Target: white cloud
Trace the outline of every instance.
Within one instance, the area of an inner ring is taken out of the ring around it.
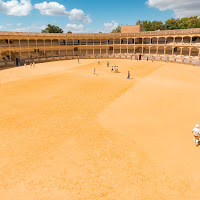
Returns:
[[[111,23],[104,23],[104,30],[107,32],[109,32],[118,27],[119,24],[113,20]]]
[[[45,15],[58,16],[66,16],[68,17],[70,21],[75,22],[81,22],[88,23],[92,22],[89,15],[85,15],[85,13],[81,10],[76,8],[71,10],[72,11],[67,11],[64,5],[60,4],[57,2],[51,2],[47,3],[45,0],[45,2],[36,4],[35,3],[34,8],[39,10],[41,14]]]
[[[177,18],[187,17],[194,16],[200,16],[200,0],[175,0],[177,1],[171,0],[149,0],[146,2],[150,7],[154,7],[157,8],[162,11],[169,10],[173,10]]]
[[[18,23],[17,26],[21,26],[22,24],[23,23]]]
[[[3,30],[5,30],[5,27],[1,26],[0,27],[1,32]]]
[[[66,27],[66,32],[71,31],[73,33],[81,33],[86,32],[86,28],[85,30],[84,25],[80,24],[81,25],[73,24],[67,24]]]
[[[74,8],[76,9],[72,9],[68,14],[69,20],[73,22],[79,22],[90,23],[93,21],[91,20],[89,15],[85,15],[85,14],[82,10],[78,9]]]
[[[32,25],[27,27],[23,27],[15,29],[15,31],[20,32],[41,32],[41,30],[46,28],[46,26],[45,25],[39,26],[38,26],[34,24],[32,24]]]
[[[41,14],[46,15],[61,16],[66,15],[68,14],[64,5],[60,4],[57,2],[51,2],[47,3],[46,1],[42,3],[35,4],[34,7],[39,10]]]
[[[12,0],[4,2],[3,0],[0,0],[0,12],[4,13],[8,15],[21,16],[27,16],[30,12],[32,10],[32,6],[30,0],[19,0],[21,1],[16,0]]]

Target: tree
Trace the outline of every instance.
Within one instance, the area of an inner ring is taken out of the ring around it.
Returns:
[[[63,30],[59,27],[54,25],[48,24],[46,29],[45,29],[40,32],[45,33],[63,33]]]
[[[66,33],[71,34],[72,34],[72,31],[69,31]]]
[[[118,26],[115,30],[114,28],[111,33],[121,33],[121,26],[119,24]]]

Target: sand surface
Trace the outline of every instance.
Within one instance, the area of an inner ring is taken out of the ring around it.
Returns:
[[[200,149],[194,145],[191,132],[195,124],[200,122],[200,69],[194,66],[157,62],[122,60],[110,60],[110,65],[118,64],[120,73],[111,73],[111,67],[106,67],[106,60],[102,60],[99,66],[96,60],[80,60],[79,65],[76,59],[72,61],[60,61],[38,64],[33,68],[18,67],[0,71],[0,199],[31,199],[102,200],[189,200],[200,199],[199,191],[200,187]],[[128,69],[131,73],[132,80],[126,79]],[[96,70],[96,75],[92,74],[94,66]]]

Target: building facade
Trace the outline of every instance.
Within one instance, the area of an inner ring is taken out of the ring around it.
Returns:
[[[110,58],[114,57],[119,58],[125,58],[137,56],[145,56],[164,57],[190,60],[199,60],[200,56],[200,29],[186,29],[184,30],[175,30],[144,32],[146,31],[131,33],[98,33],[90,34],[52,33],[32,33],[10,32],[0,32],[0,59],[1,65],[12,63],[19,65],[23,63],[27,60],[33,60],[36,62],[54,59],[67,59],[76,58],[77,56],[85,58]]]

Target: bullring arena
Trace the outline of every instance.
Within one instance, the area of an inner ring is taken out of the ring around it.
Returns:
[[[0,162],[0,199],[90,199],[151,200],[188,200],[199,199],[200,163],[199,157],[200,149],[193,144],[192,130],[195,124],[200,122],[200,93],[200,71],[198,66],[199,56],[198,44],[200,33],[199,29],[188,30],[166,31],[172,35],[164,36],[166,44],[160,44],[161,38],[156,36],[157,44],[137,44],[136,41],[144,43],[146,37],[152,37],[151,42],[155,36],[152,32],[127,33],[115,34],[95,34],[107,38],[119,38],[119,44],[108,45],[96,44],[88,44],[89,38],[84,46],[79,39],[80,44],[76,45],[77,37],[90,38],[92,34],[73,34],[69,36],[65,34],[50,34],[28,33],[1,33],[1,48],[2,70],[0,70]],[[34,67],[25,66],[21,64],[28,61],[37,63]],[[119,66],[119,73],[111,72],[111,66]],[[139,34],[143,37],[138,40],[130,37]],[[69,40],[73,40],[73,45],[67,45]],[[126,78],[129,70],[132,78]],[[65,37],[66,45],[60,43]],[[14,63],[22,66],[11,67]],[[162,34],[165,32],[159,31],[154,34]],[[45,41],[45,47],[39,41]],[[37,47],[31,45],[36,41]],[[126,40],[121,38],[127,34]],[[107,60],[111,65],[107,68]],[[133,45],[128,42],[135,40]],[[169,37],[173,38],[169,44]],[[4,48],[2,44],[10,46]],[[97,70],[93,75],[93,68]],[[172,51],[172,55],[167,54]]]

